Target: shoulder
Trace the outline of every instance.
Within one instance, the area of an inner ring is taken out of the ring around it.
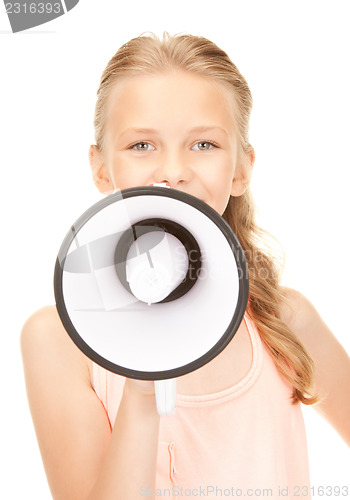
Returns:
[[[280,308],[280,318],[291,330],[304,346],[314,362],[314,373],[315,393],[321,399],[316,408],[331,424],[350,446],[350,424],[348,416],[350,412],[350,357],[310,301],[298,291],[283,287]]]
[[[53,305],[48,305],[34,312],[26,321],[23,327],[22,332],[22,337],[27,338],[30,332],[37,332],[47,328],[58,327],[60,322],[56,307]]]
[[[321,321],[321,319],[316,309],[307,297],[298,291],[292,288],[282,287],[281,290],[282,291],[280,305],[280,312],[281,320],[299,337],[304,337],[309,328],[310,324]]]
[[[39,348],[43,343],[47,349],[50,345],[57,347],[58,344],[66,345],[66,336],[64,328],[60,320],[56,307],[51,305],[42,308],[32,314],[27,320],[22,328],[21,337],[21,345],[23,349]]]
[[[26,352],[39,348],[44,342],[46,347],[51,343],[53,344],[63,339],[62,331],[63,327],[60,323],[60,320],[55,306],[46,306],[32,314],[26,321],[21,332],[21,343],[22,351]]]
[[[304,345],[309,352],[311,356],[316,356],[316,360],[320,357],[322,353],[326,354],[328,348],[338,351],[343,350],[337,340],[335,336],[328,327],[311,301],[298,291],[290,288],[283,287],[282,291],[280,307],[280,318],[291,330]]]
[[[91,381],[92,366],[90,361],[75,345],[69,337],[62,324],[55,305],[50,305],[42,308],[32,314],[27,320],[23,326],[21,333],[21,348],[24,365],[45,367],[45,365],[53,365],[61,363],[68,366],[64,360],[70,359],[73,363],[68,364],[88,375]]]
[[[106,451],[110,437],[110,426],[106,413],[91,384],[91,376],[88,366],[89,361],[74,344],[64,329],[55,306],[47,306],[32,314],[24,324],[21,336],[21,345],[27,396],[41,454],[53,498],[86,498],[101,465],[101,459]]]

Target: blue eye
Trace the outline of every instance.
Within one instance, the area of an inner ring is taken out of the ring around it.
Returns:
[[[136,143],[129,147],[131,148],[128,149],[132,149],[140,152],[153,150],[155,149],[150,143],[143,141]]]
[[[194,149],[198,151],[205,151],[210,150],[216,147],[217,147],[216,144],[210,141],[199,141],[191,148]]]

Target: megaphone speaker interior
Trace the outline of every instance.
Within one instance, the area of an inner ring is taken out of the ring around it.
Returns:
[[[160,381],[156,387],[158,411],[162,414],[173,413],[175,405],[174,379],[199,368],[210,361],[222,351],[232,339],[242,320],[248,301],[248,274],[244,253],[236,237],[224,219],[205,203],[194,197],[176,190],[159,187],[139,187],[119,191],[94,204],[71,227],[60,248],[55,267],[54,286],[57,309],[62,322],[68,334],[81,351],[93,361],[108,370],[126,377],[138,379]]]

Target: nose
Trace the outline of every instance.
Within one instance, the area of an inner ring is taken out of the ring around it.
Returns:
[[[158,160],[161,160],[161,165],[156,168],[155,174],[155,183],[169,183],[172,188],[182,185],[187,184],[191,180],[192,176],[192,172],[190,167],[186,163],[184,159],[180,155],[176,156],[165,155]]]

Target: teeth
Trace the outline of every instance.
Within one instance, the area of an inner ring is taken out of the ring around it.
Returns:
[[[161,183],[156,183],[150,184],[150,186],[161,187],[166,187],[170,188],[171,187],[169,183],[168,182],[165,182]]]

